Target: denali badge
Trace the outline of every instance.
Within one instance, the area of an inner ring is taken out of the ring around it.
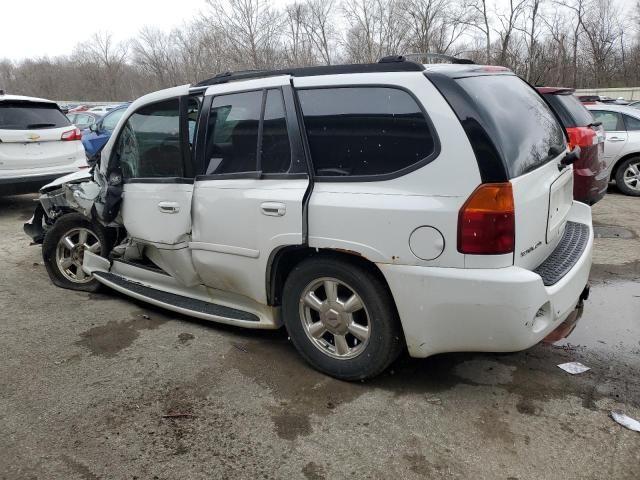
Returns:
[[[527,255],[539,247],[542,243],[542,241],[538,241],[536,244],[528,248],[520,253],[521,257],[523,257]]]

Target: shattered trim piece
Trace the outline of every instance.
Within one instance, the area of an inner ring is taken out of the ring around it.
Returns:
[[[569,362],[567,363],[559,364],[558,367],[567,372],[573,375],[583,373],[591,369],[579,362]]]
[[[626,415],[622,411],[616,410],[610,412],[611,418],[619,424],[632,431],[640,432],[640,421],[634,419]]]

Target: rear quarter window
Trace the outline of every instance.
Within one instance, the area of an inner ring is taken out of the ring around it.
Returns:
[[[564,130],[544,100],[532,87],[515,75],[482,75],[462,78],[456,80],[476,105],[488,130],[489,135],[500,153],[510,178],[514,178],[536,169],[550,161],[566,148],[566,140]],[[479,163],[484,160],[478,158]]]
[[[343,177],[350,180],[373,180],[390,175],[400,175],[429,161],[437,155],[437,140],[424,113],[412,95],[398,87],[347,87],[308,89],[299,90],[298,94],[315,172],[317,177]]]
[[[61,111],[56,104],[31,102],[24,102],[2,101],[0,104],[0,129],[11,130],[30,130],[56,128],[61,128],[71,125],[70,121]]]

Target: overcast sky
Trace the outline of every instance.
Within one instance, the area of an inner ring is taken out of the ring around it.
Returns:
[[[81,2],[66,0],[0,0],[0,59],[7,58],[14,60],[70,54],[77,43],[87,39],[96,31],[108,31],[113,33],[118,40],[130,39],[145,25],[152,25],[167,31],[193,18],[206,8],[205,0],[86,0]],[[627,8],[632,6],[636,0],[618,0],[619,4]],[[272,5],[281,6],[294,0],[272,0]],[[495,0],[500,5],[508,0]]]

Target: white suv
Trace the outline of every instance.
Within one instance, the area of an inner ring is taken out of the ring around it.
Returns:
[[[284,325],[298,351],[313,367],[338,378],[353,380],[379,375],[405,347],[414,358],[452,351],[516,351],[536,344],[566,320],[587,292],[593,239],[590,207],[572,200],[572,162],[577,155],[568,152],[563,129],[537,91],[506,69],[473,65],[423,65],[397,58],[370,65],[349,65],[220,75],[196,85],[172,88],[147,95],[131,104],[102,152],[93,182],[50,185],[40,197],[48,229],[42,251],[52,280],[62,287],[91,290],[103,284],[138,299],[181,313],[241,327],[271,329]]]
[[[55,103],[45,99],[3,94],[0,90],[0,195],[34,192],[44,185],[61,176],[87,167],[86,156],[81,141],[81,131],[73,126]]]

